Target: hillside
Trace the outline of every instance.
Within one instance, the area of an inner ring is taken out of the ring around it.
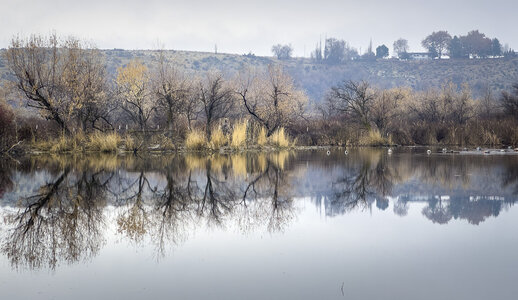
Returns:
[[[449,60],[413,61],[386,60],[370,61],[352,61],[344,65],[332,66],[317,64],[306,58],[296,58],[285,61],[280,61],[270,57],[261,57],[252,55],[220,54],[201,52],[167,50],[165,55],[187,73],[198,74],[204,71],[215,69],[219,70],[230,76],[246,65],[262,68],[272,63],[282,63],[294,79],[297,85],[306,91],[310,98],[318,102],[329,88],[344,79],[365,80],[380,88],[388,88],[398,86],[407,86],[417,90],[440,86],[444,83],[450,81],[458,85],[466,83],[471,87],[475,98],[483,95],[488,86],[496,96],[503,90],[509,89],[513,83],[518,83],[518,58],[510,59],[499,58],[495,59]],[[123,65],[132,59],[138,59],[150,66],[158,60],[159,55],[158,51],[150,50],[127,50],[114,49],[102,50],[110,74],[115,74],[118,67]],[[0,50],[2,54],[0,60],[0,78],[5,79],[9,78],[3,55],[4,50]]]

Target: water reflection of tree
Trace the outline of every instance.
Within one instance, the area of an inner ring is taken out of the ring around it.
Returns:
[[[472,201],[467,197],[458,196],[460,197],[454,197],[446,202],[442,200],[434,199],[428,201],[428,205],[423,210],[423,214],[434,223],[443,224],[447,224],[452,219],[466,219],[470,224],[477,225],[485,221],[489,216],[497,217],[504,205],[503,201],[494,200],[485,198],[479,199]]]
[[[11,178],[12,174],[11,173],[12,168],[9,165],[7,161],[1,160],[0,161],[0,200],[4,194],[9,191],[13,188],[13,182]]]
[[[244,233],[260,230],[283,232],[297,215],[295,196],[313,195],[297,180],[303,169],[294,167],[292,154],[285,152],[264,154],[215,155],[211,157],[180,156],[162,156],[158,158],[120,157],[113,156],[90,160],[62,158],[56,161],[22,163],[17,169],[29,173],[42,164],[51,180],[41,187],[37,195],[21,200],[17,205],[17,212],[10,211],[3,221],[11,229],[2,244],[2,250],[15,266],[24,265],[32,268],[47,267],[55,268],[61,262],[74,262],[96,255],[102,245],[105,219],[103,212],[109,205],[114,207],[116,224],[120,235],[136,243],[152,243],[160,254],[186,240],[192,231],[201,226],[229,229],[235,227]],[[374,201],[379,209],[386,209],[389,205],[388,199],[397,199],[394,203],[394,214],[407,215],[410,202],[417,201],[410,193],[414,191],[430,196],[434,188],[440,187],[453,195],[449,201],[429,196],[423,215],[434,222],[443,224],[455,219],[466,219],[472,224],[478,224],[490,216],[497,216],[502,209],[515,202],[516,198],[494,199],[481,197],[474,200],[461,193],[454,195],[455,188],[473,185],[469,174],[500,170],[502,175],[487,182],[491,190],[516,186],[518,175],[515,161],[507,161],[497,168],[489,161],[442,157],[436,159],[424,156],[389,156],[380,151],[363,152],[357,155],[352,151],[345,160],[332,163],[312,159],[312,167],[321,162],[325,163],[323,179],[333,180],[331,185],[325,185],[328,215],[344,214],[352,210],[370,208]],[[0,178],[6,183],[13,182],[11,169],[7,169]],[[412,191],[406,194],[397,189],[411,179]],[[472,190],[476,197],[481,188]],[[445,182],[443,178],[449,178],[452,182]]]
[[[445,224],[449,222],[452,218],[452,214],[449,210],[449,206],[445,204],[442,200],[434,198],[428,201],[428,205],[424,208],[422,212],[427,218],[431,220],[435,223],[441,224]]]
[[[70,263],[95,255],[99,250],[102,243],[104,198],[107,185],[111,177],[103,172],[92,173],[86,172],[71,175],[70,168],[65,168],[60,175],[49,183],[42,186],[38,194],[21,200],[18,211],[10,214],[5,218],[6,224],[12,227],[2,246],[2,250],[8,257],[14,266],[19,266],[23,265],[32,268],[46,267],[54,268],[62,261]]]
[[[265,169],[257,175],[249,182],[244,190],[242,199],[244,204],[248,211],[246,213],[247,216],[257,216],[259,220],[249,219],[249,222],[266,223],[268,231],[273,232],[283,231],[295,216],[295,211],[292,193],[292,188],[289,184],[286,172],[283,171],[280,166],[273,161],[267,160]],[[249,225],[244,228],[251,227]]]
[[[190,195],[196,195],[192,199],[196,205],[196,210],[197,216],[206,219],[210,226],[216,226],[221,227],[224,223],[226,217],[232,214],[233,209],[238,200],[234,190],[230,184],[226,181],[226,177],[223,172],[214,173],[212,169],[212,162],[209,161],[206,165],[205,170],[205,182],[201,183],[205,187],[200,187],[198,181],[191,181],[189,185],[189,189],[197,189],[195,190],[191,190]]]
[[[150,192],[154,191],[145,175],[145,171],[141,171],[135,180],[128,180],[129,184],[119,187],[120,192],[116,194],[117,199],[116,202],[122,208],[117,218],[118,231],[124,234],[129,238],[137,242],[141,241],[146,232],[149,221],[148,212],[143,197],[147,187]]]
[[[166,171],[166,185],[162,190],[158,190],[153,194],[154,200],[153,214],[154,218],[153,231],[152,235],[157,247],[158,252],[163,254],[165,252],[167,243],[170,242],[176,245],[186,238],[185,233],[187,231],[186,224],[192,221],[192,215],[190,211],[191,205],[187,192],[187,188],[183,186],[179,179],[175,177],[172,170],[169,167]]]
[[[368,208],[375,200],[379,209],[386,209],[388,206],[388,197],[391,193],[393,186],[393,181],[398,178],[397,171],[389,165],[387,157],[378,152],[373,152],[372,155],[377,157],[369,157],[366,159],[355,160],[344,168],[341,175],[337,180],[333,181],[332,188],[332,192],[329,198],[332,214],[342,214],[351,210]]]

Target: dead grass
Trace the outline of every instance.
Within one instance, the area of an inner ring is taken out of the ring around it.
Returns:
[[[117,146],[121,140],[120,136],[116,133],[110,133],[106,134],[97,132],[89,136],[86,144],[86,148],[90,151],[95,151],[108,153],[117,151]]]
[[[360,137],[359,144],[362,146],[380,146],[393,144],[392,143],[390,136],[388,138],[384,138],[381,134],[377,129],[371,129],[365,134]]]
[[[267,137],[267,133],[265,128],[263,127],[262,126],[258,134],[257,139],[257,145],[261,146],[261,147],[266,145],[268,141]]]
[[[202,131],[195,129],[191,131],[187,134],[187,135],[185,143],[186,148],[190,150],[202,150],[207,148],[205,135]]]
[[[234,128],[232,132],[231,143],[232,148],[233,148],[237,149],[246,147],[247,124],[246,120],[242,120],[244,121],[237,122],[234,126]]]
[[[211,137],[210,144],[210,148],[216,150],[221,148],[227,145],[228,141],[227,137],[224,134],[220,127],[218,127],[212,132]]]
[[[286,148],[290,147],[291,144],[292,146],[292,142],[290,138],[286,133],[284,128],[281,128],[277,130],[269,137],[269,142],[272,146],[280,148]]]

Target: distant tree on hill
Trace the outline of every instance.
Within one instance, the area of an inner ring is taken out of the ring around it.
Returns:
[[[446,31],[437,31],[439,32],[434,32],[426,37],[422,42],[422,46],[428,50],[433,55],[440,59],[444,51],[447,50],[449,44],[452,39],[451,35]]]
[[[460,39],[463,46],[468,55],[475,56],[482,58],[489,56],[491,53],[492,47],[492,43],[491,39],[485,36],[485,34],[481,33],[477,30],[474,30],[469,32],[466,36],[461,36]]]
[[[345,56],[346,42],[343,40],[339,40],[335,38],[329,38],[325,40],[324,56],[324,60],[329,64],[339,64],[344,62],[345,60]]]
[[[448,50],[450,58],[456,58],[454,59],[463,58],[467,58],[468,56],[465,49],[464,48],[461,40],[458,36],[454,36],[452,40],[450,42],[448,48]]]
[[[373,49],[372,42],[372,40],[371,40],[367,49],[367,52],[362,55],[361,58],[363,60],[372,61],[376,59],[376,56],[372,49]]]
[[[311,53],[311,57],[315,62],[320,63],[322,62],[323,58],[322,51],[322,47],[321,43],[322,42],[318,43],[317,44],[314,51]]]
[[[346,41],[333,38],[327,38],[325,42],[325,46],[323,52],[323,61],[327,64],[333,65],[345,63],[344,62],[350,60],[358,59],[359,57],[357,50],[349,46],[349,45]]]
[[[492,45],[491,54],[493,56],[502,56],[503,50],[502,52],[502,47],[500,41],[496,38],[495,37],[492,41]]]
[[[516,52],[512,49],[509,49],[503,52],[503,56],[506,58],[513,58],[517,56]]]
[[[404,56],[404,54],[408,53],[409,48],[408,44],[408,40],[401,38],[397,40],[396,40],[393,45],[394,52],[396,53],[399,58],[403,58]]]
[[[283,45],[279,44],[272,46],[271,52],[279,59],[287,59],[291,58],[293,50],[293,47],[290,45]]]
[[[383,45],[378,46],[376,49],[376,57],[379,58],[384,58],[389,56],[389,51],[388,47],[383,44]]]

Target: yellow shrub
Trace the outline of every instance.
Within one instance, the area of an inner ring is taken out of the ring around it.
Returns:
[[[191,131],[187,134],[185,145],[187,149],[196,150],[201,150],[205,148],[206,148],[206,142],[205,135],[204,133],[196,129]]]
[[[375,130],[371,130],[366,134],[361,136],[360,139],[359,144],[365,146],[380,146],[390,144],[390,139],[383,138],[381,134],[378,130],[374,129]]]
[[[235,124],[232,134],[232,138],[231,145],[234,148],[238,148],[245,147],[246,145],[247,121],[243,121]]]
[[[260,129],[257,139],[257,143],[259,146],[263,146],[267,144],[267,136],[266,129],[263,127],[261,127],[261,131]]]
[[[69,142],[67,138],[63,136],[62,136],[57,140],[52,142],[51,145],[50,151],[53,152],[65,152],[70,151]]]
[[[54,153],[71,152],[79,152],[83,151],[84,138],[84,134],[77,134],[72,137],[68,137],[62,136],[55,140],[50,141],[47,143],[43,143],[42,145],[46,146],[49,151]]]
[[[134,140],[130,135],[126,135],[123,142],[125,142],[124,143],[126,150],[133,151],[135,150],[137,146]]]
[[[285,132],[285,128],[281,128],[277,130],[271,135],[269,140],[271,144],[277,147],[282,148],[287,148],[290,146],[291,142],[289,137]]]
[[[227,139],[224,134],[220,127],[217,127],[212,133],[210,142],[212,150],[213,149],[219,149],[227,144]]]
[[[92,151],[109,152],[117,152],[117,146],[120,140],[119,134],[113,133],[104,134],[97,132],[94,134],[89,136],[89,140],[87,144],[88,149]]]

